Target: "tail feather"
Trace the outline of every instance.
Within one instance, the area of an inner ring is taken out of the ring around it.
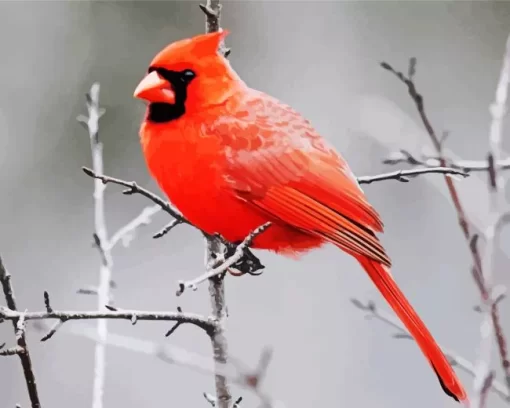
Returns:
[[[404,324],[416,342],[434,370],[445,393],[457,401],[466,401],[467,397],[466,393],[450,364],[431,334],[395,282],[392,277],[388,268],[380,263],[365,257],[358,257],[358,260],[370,277],[373,282]]]

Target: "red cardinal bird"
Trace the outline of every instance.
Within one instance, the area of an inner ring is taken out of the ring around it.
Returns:
[[[269,221],[273,225],[255,239],[251,247],[271,250],[290,257],[330,242],[356,258],[414,338],[438,377],[444,392],[459,402],[467,399],[464,389],[443,353],[390,274],[390,259],[375,234],[383,231],[383,225],[377,212],[371,207],[344,159],[317,133],[308,121],[290,107],[270,96],[247,86],[217,50],[227,31],[196,36],[170,44],[153,59],[146,75],[135,90],[134,96],[149,102],[140,131],[141,143],[149,170],[167,196],[190,222],[209,234],[219,233],[232,243],[240,242],[254,229]]]

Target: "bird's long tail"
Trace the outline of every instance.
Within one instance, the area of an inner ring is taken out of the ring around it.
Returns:
[[[357,259],[368,274],[373,282],[413,337],[434,370],[445,393],[457,401],[467,402],[467,396],[463,387],[445,356],[427,328],[397,285],[393,279],[388,268],[384,265],[366,257],[359,256]]]

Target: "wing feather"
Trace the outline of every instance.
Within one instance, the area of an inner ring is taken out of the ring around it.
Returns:
[[[233,116],[221,117],[207,130],[224,139],[226,159],[226,187],[243,200],[279,221],[328,240],[354,255],[363,255],[389,266],[391,262],[374,233],[383,231],[383,225],[377,213],[369,204],[346,162],[318,134],[307,121],[289,107],[266,95],[257,92],[250,98],[256,98],[255,102],[248,100],[243,104],[249,112],[234,110]]]

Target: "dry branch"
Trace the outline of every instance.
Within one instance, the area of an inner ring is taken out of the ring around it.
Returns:
[[[157,195],[141,187],[134,181],[128,181],[112,177],[97,173],[86,167],[81,167],[86,175],[100,180],[106,184],[111,183],[129,188],[122,193],[128,195],[135,194],[139,194],[147,198],[159,206],[170,215],[175,218],[159,232],[154,235],[155,238],[159,238],[164,235],[177,225],[183,223],[191,225],[169,202],[161,198]],[[468,177],[468,169],[451,167],[432,166],[422,169],[400,170],[368,176],[362,176],[357,178],[358,184],[370,184],[374,182],[389,180],[395,180],[408,183],[408,179],[417,176],[427,174],[443,174],[453,176],[457,175],[463,177]]]
[[[148,225],[151,221],[152,216],[153,216],[161,210],[161,207],[157,205],[144,208],[140,214],[132,220],[119,229],[116,233],[113,234],[108,243],[108,247],[110,250],[114,248],[118,242],[122,242],[124,246],[128,246],[132,239],[135,232],[140,226],[144,225]]]
[[[358,177],[357,180],[359,184],[369,184],[375,182],[387,180],[394,180],[402,182],[409,182],[409,178],[415,177],[419,175],[435,173],[439,174],[450,175],[456,175],[464,177],[468,177],[468,173],[455,169],[447,167],[429,167],[429,168],[406,170],[398,170],[393,172],[385,173],[373,176],[366,176]]]
[[[498,304],[493,295],[493,284],[492,280],[495,270],[494,262],[501,229],[508,220],[508,208],[505,198],[504,181],[496,165],[501,158],[501,148],[503,132],[503,119],[505,115],[510,77],[510,35],[508,35],[500,76],[495,95],[495,100],[490,109],[492,120],[489,135],[489,152],[488,157],[489,191],[491,202],[489,222],[484,234],[486,244],[484,253],[482,274],[484,283],[487,289],[488,296],[482,296],[482,307],[483,319],[480,329],[481,338],[479,356],[477,364],[477,375],[474,382],[475,395],[476,399],[472,404],[476,407],[484,408],[486,400],[487,384],[492,382],[493,373],[490,367],[494,335],[496,339],[501,363],[506,380],[507,389],[510,393],[510,362],[507,349],[507,343],[503,333],[499,317]]]
[[[456,167],[466,171],[474,171],[487,170],[489,175],[489,183],[492,205],[491,223],[483,235],[487,243],[482,266],[482,260],[477,243],[479,235],[471,233],[471,228],[453,180],[445,175],[445,181],[459,220],[460,226],[470,251],[473,263],[472,275],[480,293],[484,318],[481,328],[481,346],[480,357],[474,371],[475,375],[474,386],[475,393],[472,407],[483,408],[486,400],[486,394],[493,382],[493,373],[490,367],[492,340],[492,334],[496,337],[501,362],[507,381],[507,400],[510,392],[510,363],[507,351],[507,343],[501,327],[498,306],[498,302],[493,299],[491,279],[495,247],[494,243],[497,233],[497,228],[508,215],[504,208],[504,194],[501,187],[501,176],[498,172],[508,164],[500,157],[500,149],[502,129],[502,121],[505,111],[508,84],[510,80],[510,36],[507,43],[500,79],[496,93],[496,101],[491,107],[492,122],[490,134],[490,151],[486,164],[463,162],[465,163],[453,163],[446,158],[443,153],[443,144],[446,138],[438,136],[426,113],[423,96],[418,92],[413,79],[416,69],[416,59],[412,58],[409,65],[409,72],[407,76],[393,68],[390,64],[383,62],[381,66],[393,74],[405,85],[413,101],[424,126],[436,151],[437,157],[431,158],[417,159],[405,150],[395,153],[384,162],[391,164],[405,162],[415,165],[427,167],[433,164]]]
[[[211,358],[176,346],[113,333],[109,333],[107,341],[108,346],[114,347],[128,351],[138,353],[157,358],[169,364],[182,366],[204,374],[218,374],[230,381],[254,393],[262,402],[263,408],[284,408],[284,403],[273,400],[262,389],[261,384],[267,371],[271,356],[271,349],[262,350],[256,369],[249,368],[230,355],[226,363],[213,362]],[[61,329],[67,334],[89,339],[94,342],[98,340],[97,332],[91,328],[75,325]],[[45,326],[40,330],[47,330]]]
[[[211,340],[215,365],[215,377],[216,399],[218,408],[230,408],[232,397],[227,378],[219,373],[219,364],[227,364],[228,346],[225,334],[225,327],[227,315],[227,309],[225,297],[225,289],[223,277],[218,276],[209,279],[209,291],[213,315],[217,321],[217,327],[211,336]],[[206,33],[216,32],[220,30],[221,8],[220,0],[207,0],[206,5],[200,5],[200,7],[205,14],[205,29]],[[221,239],[217,236],[204,235],[206,242],[206,257],[205,262],[207,270],[211,266],[217,266],[216,261],[223,255]],[[222,41],[219,50],[223,55],[227,56],[229,52]]]
[[[123,191],[123,194],[128,195],[139,194],[147,198],[162,208],[162,210],[181,222],[189,224],[189,222],[181,215],[179,211],[172,206],[169,202],[164,200],[155,194],[141,187],[134,181],[129,182],[124,180],[104,175],[102,172],[97,172],[87,167],[82,167],[82,169],[86,175],[99,180],[104,184],[109,184],[107,183],[115,184],[127,187],[127,189]]]
[[[27,346],[26,337],[26,331],[25,324],[26,316],[22,313],[18,312],[18,316],[10,321],[12,322],[16,337],[17,347],[13,349],[4,350],[4,352],[15,351],[13,354],[18,355],[20,359],[32,408],[40,408],[41,406],[35,376],[32,365],[31,357]],[[7,307],[13,311],[17,311],[16,300],[14,290],[11,283],[11,277],[4,265],[1,256],[0,258],[0,281],[6,301]],[[0,315],[0,321],[2,321],[2,317]]]
[[[237,245],[234,254],[223,261],[221,261],[221,256],[216,255],[214,262],[216,266],[212,268],[209,267],[210,263],[208,257],[208,261],[206,264],[209,270],[205,273],[194,279],[187,281],[179,281],[178,284],[179,287],[176,293],[177,297],[183,293],[185,289],[197,290],[197,285],[209,279],[215,278],[224,273],[244,256],[244,251],[248,249],[255,237],[261,234],[271,226],[270,221],[260,226],[254,230],[245,238],[241,244]],[[219,248],[213,253],[217,254],[221,254],[224,252]],[[213,236],[208,240],[214,240]]]
[[[192,324],[204,330],[209,333],[215,330],[216,324],[213,320],[197,314],[189,313],[184,313],[179,310],[175,312],[131,310],[108,307],[109,311],[63,311],[59,310],[27,312],[21,312],[8,308],[0,307],[0,319],[9,320],[16,322],[22,317],[25,321],[32,320],[57,320],[62,323],[72,320],[94,320],[98,319],[113,320],[128,320],[132,322],[141,321],[174,321],[180,324]]]
[[[364,303],[355,298],[350,300],[356,307],[365,312],[367,317],[375,318],[397,330],[397,333],[392,334],[395,339],[405,339],[414,340],[405,327],[400,321],[391,314],[379,309],[372,300]],[[473,363],[453,350],[440,346],[443,352],[452,366],[457,367],[474,377],[476,376],[476,369]],[[490,389],[505,400],[510,400],[510,394],[504,383],[493,380]]]
[[[404,163],[410,164],[414,166],[420,166],[428,168],[433,168],[441,166],[441,161],[436,157],[432,157],[427,155],[417,156],[404,149],[399,150],[391,153],[383,162],[383,163],[392,165]],[[447,167],[447,168],[454,169],[469,173],[472,172],[484,172],[489,170],[489,164],[487,160],[480,161],[474,160],[453,160],[447,157],[443,156],[443,159]],[[495,162],[495,166],[501,171],[510,169],[510,158],[506,159],[501,159]]]
[[[95,244],[101,256],[101,262],[99,274],[99,283],[97,289],[98,310],[111,303],[111,286],[113,261],[110,254],[111,248],[108,242],[108,236],[105,216],[104,191],[107,186],[98,179],[94,179],[94,223],[95,231],[93,235]],[[99,105],[99,97],[100,87],[99,83],[94,83],[86,96],[86,104],[88,116],[80,115],[77,119],[88,131],[92,156],[93,169],[97,173],[103,173],[103,146],[99,138],[99,120],[105,112]],[[97,323],[99,340],[96,344],[95,355],[93,393],[93,408],[102,408],[106,373],[106,341],[108,333],[107,321],[101,318]],[[54,334],[58,326],[51,330]]]
[[[207,398],[220,408],[238,407],[242,397],[233,402],[228,381],[236,383],[251,389],[261,398],[264,407],[275,407],[274,403],[260,389],[260,384],[267,370],[271,356],[269,349],[263,352],[256,370],[248,370],[229,355],[225,327],[227,315],[223,277],[228,269],[243,258],[254,238],[270,227],[270,223],[264,224],[248,235],[242,243],[234,247],[233,254],[225,259],[223,245],[229,245],[222,237],[206,235],[206,273],[193,280],[180,283],[179,295],[187,288],[195,288],[200,283],[208,280],[213,317],[209,318],[190,313],[183,313],[179,307],[176,312],[155,312],[119,309],[110,306],[112,283],[111,276],[113,263],[110,252],[118,242],[128,243],[139,226],[149,224],[152,216],[162,209],[175,218],[153,237],[162,237],[178,224],[190,224],[171,204],[133,182],[129,182],[104,175],[103,167],[102,144],[99,139],[99,120],[105,111],[99,107],[99,84],[95,83],[87,94],[87,117],[81,115],[77,118],[85,127],[89,133],[93,165],[93,169],[84,167],[83,171],[94,179],[95,229],[94,240],[101,257],[100,282],[97,288],[81,289],[80,292],[98,295],[98,309],[105,307],[109,310],[89,311],[64,311],[52,309],[48,293],[44,293],[45,311],[21,312],[17,311],[9,275],[0,260],[0,279],[7,302],[7,307],[0,307],[0,319],[13,321],[18,346],[6,349],[0,345],[0,356],[18,355],[22,363],[33,408],[40,407],[35,380],[27,347],[25,325],[27,320],[57,320],[41,340],[47,341],[69,320],[98,320],[97,332],[87,337],[93,337],[96,343],[93,408],[102,408],[105,377],[105,345],[115,344],[117,337],[108,332],[107,319],[127,319],[133,324],[140,320],[153,321],[172,321],[177,323],[165,334],[170,336],[181,324],[192,324],[204,330],[210,336],[213,349],[214,365],[210,368],[198,357],[187,351],[177,352],[171,348],[151,345],[150,352],[166,362],[186,365],[215,375],[216,397]],[[104,207],[104,191],[108,183],[121,185],[128,188],[123,193],[127,195],[142,194],[157,205],[145,209],[136,217],[109,238],[107,232]],[[358,177],[359,184],[368,184],[384,180],[407,182],[409,178],[428,173],[467,176],[466,171],[472,168],[455,166],[447,167],[445,159],[439,159],[436,166],[424,165],[422,169],[403,170],[372,176]],[[207,4],[199,6],[206,15],[206,32],[212,32],[220,30],[221,6],[219,0],[207,0]],[[413,62],[408,78],[386,66],[407,84],[431,137],[436,137],[424,111],[422,98],[415,90],[412,78],[416,66]],[[501,385],[490,377],[485,378],[484,387],[497,390]],[[493,154],[492,166],[487,167],[496,178],[495,164],[504,163]],[[230,52],[222,42],[220,51],[227,57]],[[455,360],[458,365],[461,358],[457,356]]]

